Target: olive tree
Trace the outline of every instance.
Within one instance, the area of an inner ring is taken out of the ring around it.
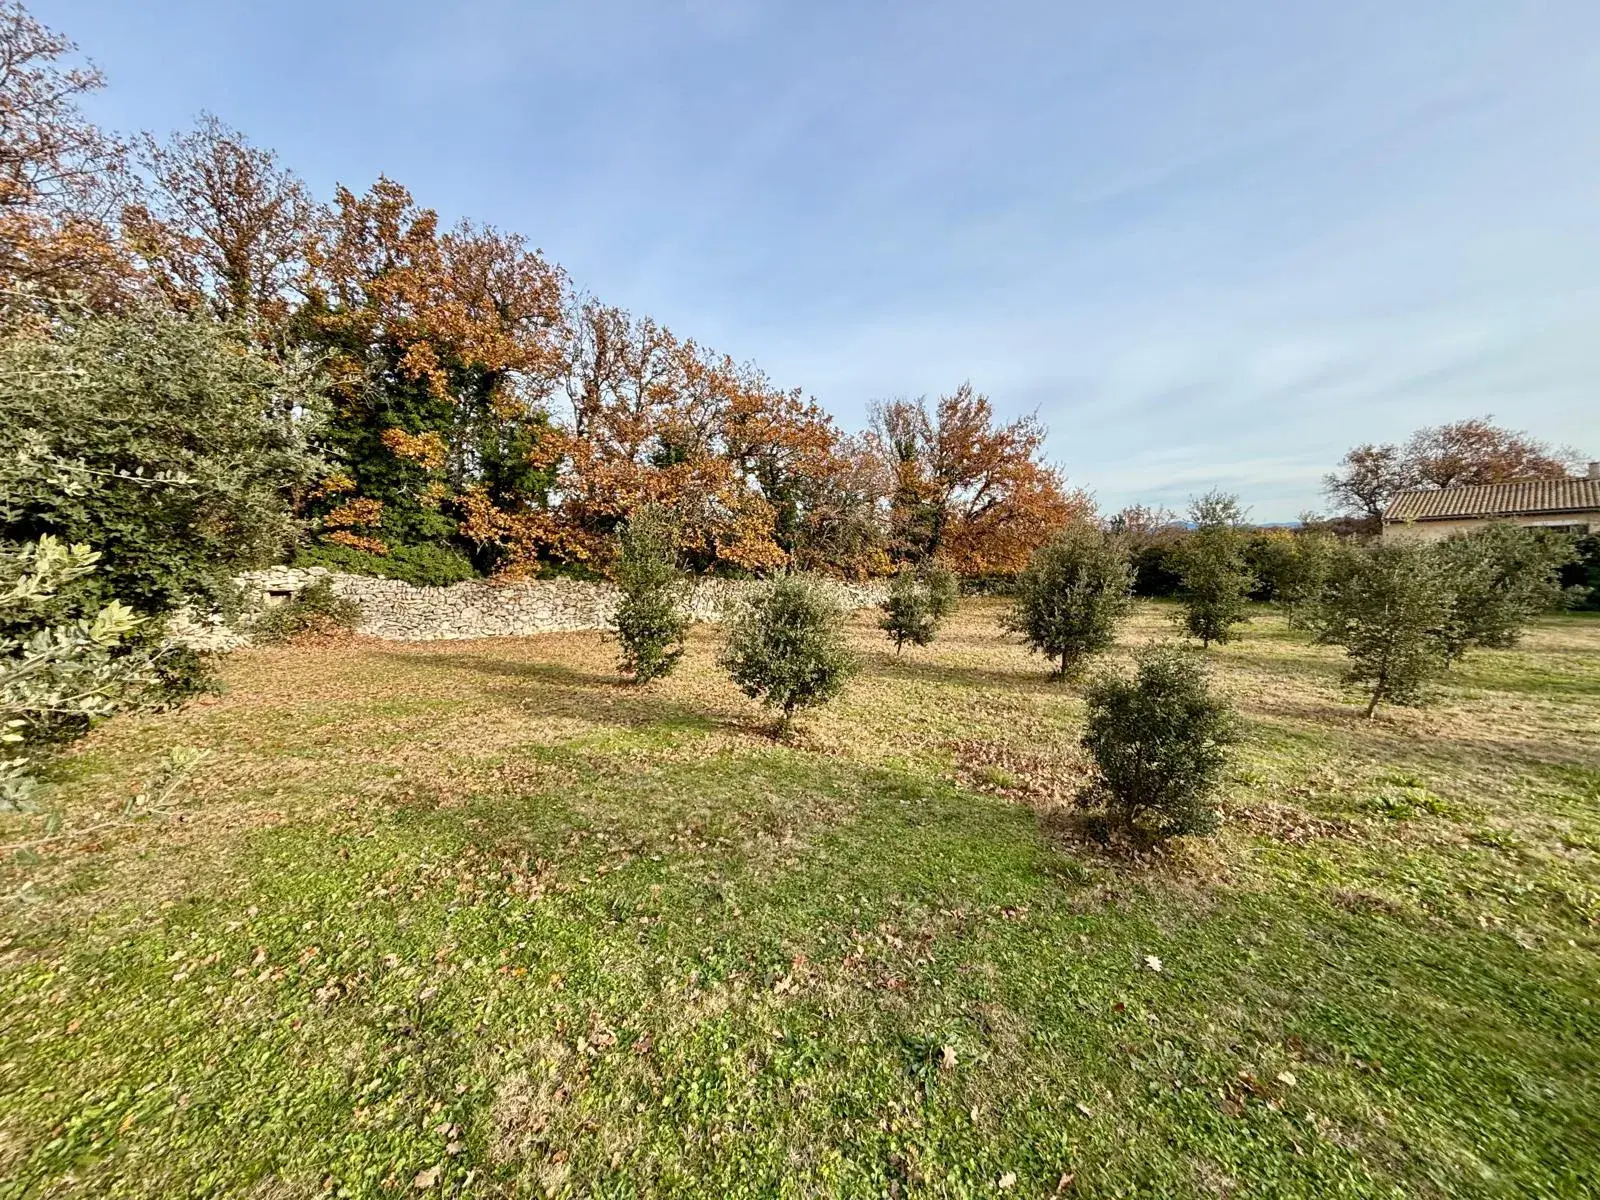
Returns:
[[[685,605],[687,585],[676,563],[677,530],[669,514],[658,506],[644,506],[632,516],[618,533],[618,553],[613,575],[621,597],[612,621],[612,631],[621,647],[621,668],[640,684],[672,672],[681,657],[690,620]]]
[[[1334,582],[1323,595],[1314,618],[1318,641],[1344,647],[1348,659],[1344,680],[1368,689],[1367,718],[1372,716],[1381,702],[1412,706],[1424,701],[1428,684],[1447,668],[1462,637],[1458,622],[1459,587],[1447,557],[1438,547],[1412,542],[1381,541],[1346,552]]]
[[[813,581],[803,576],[787,576],[769,585],[749,601],[731,622],[720,661],[734,683],[747,695],[780,712],[780,731],[788,728],[796,711],[821,704],[838,694],[856,667],[844,640],[842,609]]]
[[[236,572],[279,560],[296,535],[290,500],[320,470],[320,461],[306,443],[321,402],[309,365],[283,362],[233,328],[149,306],[108,316],[65,312],[47,329],[22,324],[0,332],[0,424],[8,433],[0,447],[0,538],[22,544],[48,536],[92,545],[100,556],[96,573],[81,585],[147,615],[168,611],[192,596],[221,599]]]
[[[1194,501],[1189,512],[1195,530],[1183,543],[1179,556],[1181,583],[1179,595],[1183,606],[1179,618],[1180,627],[1207,646],[1229,641],[1233,626],[1247,620],[1249,597],[1257,582],[1249,566],[1242,528],[1246,512],[1235,497],[1216,490]]]
[[[894,643],[898,655],[907,641],[916,646],[926,646],[933,640],[939,619],[931,589],[910,567],[903,567],[891,578],[885,598],[879,605],[882,613],[878,625]]]
[[[1469,647],[1506,648],[1516,645],[1528,623],[1537,615],[1561,607],[1564,600],[1560,569],[1576,557],[1573,538],[1551,531],[1520,527],[1501,521],[1467,534],[1451,537],[1437,546],[1456,592],[1454,636],[1448,648],[1451,659],[1459,658]]]
[[[1192,651],[1158,643],[1140,652],[1132,680],[1111,674],[1096,681],[1086,691],[1087,715],[1081,741],[1094,761],[1094,778],[1079,798],[1088,805],[1103,805],[1111,823],[1125,831],[1160,837],[1213,832],[1218,821],[1212,799],[1221,782],[1237,727],[1230,705],[1210,692],[1204,669]]]
[[[1046,655],[1056,663],[1058,674],[1065,676],[1086,657],[1112,646],[1118,625],[1131,608],[1132,573],[1125,544],[1084,520],[1066,526],[1036,551],[1028,567],[1019,575],[1015,605],[1002,619],[1004,629],[1021,637],[1032,651]]]

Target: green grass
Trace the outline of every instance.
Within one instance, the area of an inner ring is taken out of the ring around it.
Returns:
[[[1222,835],[1143,864],[1110,857],[1070,836],[1081,695],[996,635],[994,603],[971,603],[936,645],[895,658],[862,617],[855,626],[865,670],[842,698],[781,745],[713,669],[713,631],[699,629],[680,674],[643,690],[616,684],[598,635],[413,647],[367,643],[236,655],[223,700],[105,726],[62,766],[55,820],[11,818],[0,919],[0,1196],[178,1196],[1587,1196],[1600,1169],[1600,875],[1600,622],[1550,619],[1515,650],[1478,655],[1429,710],[1388,712],[1369,725],[1337,683],[1338,659],[1262,616],[1209,657],[1247,722]],[[102,828],[175,746],[213,750],[170,812]],[[1161,633],[1164,615],[1142,609],[1126,644]]]

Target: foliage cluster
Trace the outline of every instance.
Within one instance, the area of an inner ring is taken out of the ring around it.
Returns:
[[[392,545],[382,554],[343,545],[323,543],[300,548],[293,561],[295,567],[324,567],[337,572],[394,579],[419,587],[440,587],[480,577],[470,558],[458,550],[431,543]]]
[[[279,644],[304,635],[334,635],[351,631],[361,624],[363,613],[359,602],[339,596],[328,578],[314,579],[288,601],[263,609],[250,626],[251,639],[258,644]]]
[[[1058,674],[1066,676],[1089,655],[1105,650],[1114,642],[1117,626],[1130,608],[1132,576],[1126,546],[1118,535],[1106,534],[1088,521],[1075,521],[1061,530],[1036,552],[1028,568],[1019,576],[1014,604],[1003,620],[1004,629],[1021,637],[1030,649],[1056,662]]]
[[[613,621],[614,633],[621,647],[621,667],[640,684],[669,673],[681,658],[689,621],[685,604],[687,583],[676,565],[677,545],[676,525],[667,512],[656,506],[645,506],[634,513],[618,533],[619,546],[613,575],[621,596]]]
[[[1214,801],[1228,761],[1228,747],[1236,738],[1236,722],[1230,705],[1211,693],[1204,669],[1193,653],[1158,643],[1140,652],[1132,680],[1109,674],[1085,689],[1086,715],[1082,743],[1093,759],[1095,777],[1079,796],[1084,805],[1103,807],[1111,823],[1124,831],[1158,838],[1213,832],[1218,822]]]
[[[151,622],[115,599],[83,611],[70,596],[73,586],[93,575],[100,556],[84,544],[67,545],[48,535],[31,544],[0,543],[0,745],[7,757],[0,759],[0,810],[28,807],[40,759],[52,746],[83,735],[93,723],[120,711],[163,704],[210,684],[197,655],[151,628]]]
[[[796,711],[823,703],[838,693],[856,668],[841,627],[842,612],[816,581],[800,576],[786,576],[766,586],[739,612],[729,626],[720,662],[743,693],[780,712],[780,728],[788,728]]]

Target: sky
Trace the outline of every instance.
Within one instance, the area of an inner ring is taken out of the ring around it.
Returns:
[[[1036,412],[1049,429],[1047,456],[1110,511],[1134,501],[1180,508],[1213,486],[1238,493],[1262,522],[1324,507],[1320,478],[1356,442],[1400,439],[1417,426],[1482,414],[1600,458],[1600,4],[1592,0],[1129,0],[1113,4],[1072,0],[432,0],[29,0],[36,17],[73,38],[110,78],[87,110],[111,129],[172,132],[208,110],[273,150],[325,198],[339,182],[361,191],[382,171],[450,221],[463,216],[523,233],[588,291],[765,369],[780,386],[804,388],[850,428],[863,427],[873,400],[947,392],[969,379],[1006,418]]]

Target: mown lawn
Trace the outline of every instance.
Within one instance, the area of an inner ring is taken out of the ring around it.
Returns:
[[[699,627],[681,673],[641,691],[618,683],[599,634],[412,646],[368,642],[243,652],[227,663],[227,695],[178,712],[109,723],[63,764],[55,816],[0,821],[0,1196],[319,1196],[1588,1196],[1600,1177],[1600,620],[1544,620],[1518,650],[1476,655],[1431,710],[1385,712],[1369,725],[1337,684],[1338,652],[1308,646],[1267,613],[1209,658],[1247,721],[1221,836],[1136,864],[1081,842],[1068,801],[1080,777],[1080,692],[998,637],[989,602],[971,603],[936,645],[895,658],[863,615],[855,623],[865,671],[841,699],[780,745],[714,668],[715,630]],[[174,749],[213,752],[148,818],[119,817],[130,797],[168,789],[161,762]],[[1125,642],[1161,635],[1166,614],[1145,606]]]

